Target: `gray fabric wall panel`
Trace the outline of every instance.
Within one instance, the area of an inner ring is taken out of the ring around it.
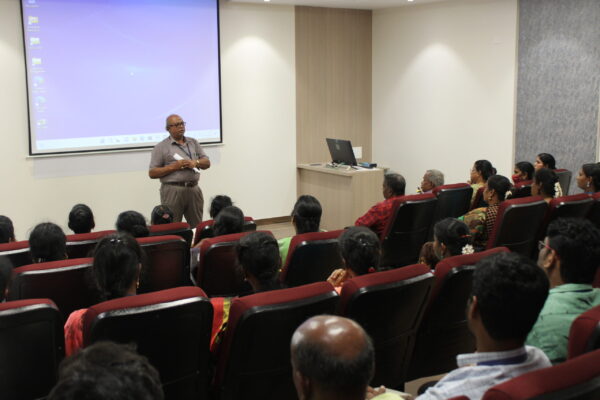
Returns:
[[[566,168],[574,172],[570,193],[579,193],[574,181],[578,170],[583,163],[596,160],[600,87],[600,0],[519,0],[519,41],[515,154],[516,161],[527,160],[533,162],[537,153],[547,152],[556,156],[558,168]]]

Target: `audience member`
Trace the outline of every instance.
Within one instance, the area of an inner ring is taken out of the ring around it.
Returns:
[[[581,168],[577,177],[577,186],[581,189],[586,193],[591,194],[600,191],[600,164],[596,163],[589,163],[587,164],[583,164]]]
[[[283,288],[283,286],[279,280],[279,271],[281,267],[281,260],[279,254],[277,242],[272,235],[262,232],[252,232],[240,239],[236,249],[238,261],[245,278],[251,287],[251,294],[275,290]],[[232,298],[222,297],[212,297],[211,301],[214,310],[213,319],[213,327],[211,337],[211,351],[215,352],[225,331],[229,315],[229,310]]]
[[[525,340],[540,312],[548,294],[548,280],[542,271],[530,260],[516,253],[499,253],[486,258],[477,263],[474,271],[471,295],[467,308],[468,327],[475,337],[477,352],[470,354],[462,354],[457,357],[458,369],[451,372],[420,396],[416,400],[447,399],[462,395],[472,399],[480,399],[488,388],[507,380],[531,371],[550,366],[550,362],[542,351],[534,347],[524,345]]]
[[[556,168],[556,163],[555,159],[551,154],[547,153],[541,153],[537,155],[535,162],[534,167],[536,171],[542,168],[547,168],[551,170],[555,170]]]
[[[487,245],[487,241],[495,223],[500,202],[505,200],[506,194],[509,190],[511,186],[510,182],[506,177],[499,175],[494,175],[489,178],[484,187],[483,197],[489,206],[474,209],[460,218],[469,228],[473,237],[473,245],[479,248],[483,248]]]
[[[213,225],[213,237],[243,232],[244,224],[244,215],[241,209],[235,206],[228,206],[221,210],[217,216]]]
[[[48,262],[53,261],[62,260],[67,258],[66,249],[66,236],[60,227],[53,223],[48,222],[36,225],[29,237],[29,243],[31,258],[34,263]]]
[[[71,210],[69,214],[69,218],[68,227],[76,234],[89,233],[93,230],[95,226],[94,218],[91,208],[84,204],[76,204]]]
[[[496,173],[496,170],[488,160],[476,160],[471,170],[469,183],[473,189],[472,197],[471,202],[473,203],[475,200],[477,192],[480,188],[484,186],[488,179]],[[474,203],[472,206],[476,206]]]
[[[532,180],[534,175],[534,165],[526,161],[522,161],[515,164],[514,173],[512,176],[513,183],[516,185],[517,184],[524,181]]]
[[[419,258],[419,262],[429,266],[430,268],[434,269],[438,262],[445,258],[465,254],[471,254],[475,251],[472,245],[472,236],[468,227],[465,223],[454,218],[445,218],[436,223],[434,227],[434,241],[425,243],[422,248]]]
[[[297,200],[292,211],[292,224],[297,235],[306,233],[317,232],[319,231],[322,210],[320,202],[314,197],[310,195],[302,195]],[[286,237],[278,241],[280,256],[283,264],[285,264],[289,250],[292,237]]]
[[[0,243],[7,243],[15,241],[14,229],[12,221],[7,216],[0,215]]]
[[[418,189],[418,193],[430,193],[435,187],[439,186],[444,185],[444,176],[442,172],[435,169],[431,169],[426,171],[422,179],[421,185]]]
[[[541,168],[536,170],[531,190],[533,196],[542,196],[546,202],[550,202],[554,198],[562,196],[562,191],[557,174],[553,170],[546,168]]]
[[[550,281],[550,294],[527,340],[528,344],[541,348],[553,363],[565,361],[567,354],[568,335],[571,324],[577,316],[591,308],[600,304],[600,289],[591,287],[600,262],[600,231],[589,221],[582,219],[558,219],[549,225],[546,238],[540,244],[540,251],[537,264],[544,270]]]
[[[11,263],[6,259],[0,258],[0,303],[5,301],[7,297],[9,287],[10,287],[11,278],[13,267]]]
[[[344,268],[334,270],[327,280],[330,283],[340,292],[344,282],[357,276],[364,275],[368,273],[376,272],[378,268],[381,254],[381,246],[378,238],[373,231],[365,227],[350,227],[343,232],[339,238],[339,244],[341,256],[344,263]]]
[[[363,400],[367,397],[371,399],[372,389],[368,386],[374,374],[375,362],[375,353],[371,340],[362,327],[352,320],[343,317],[327,315],[323,315],[310,318],[297,328],[292,337],[290,346],[293,378],[299,400],[333,400],[337,399],[352,400]],[[403,397],[386,393],[376,397],[376,399],[400,399]]]
[[[381,239],[383,236],[385,227],[389,220],[392,216],[394,200],[399,197],[405,194],[406,181],[402,175],[395,173],[388,173],[384,175],[383,188],[383,195],[385,200],[373,206],[362,216],[356,220],[355,225],[358,226],[365,226],[373,230]]]
[[[61,363],[58,382],[48,396],[47,400],[162,400],[164,396],[161,385],[159,374],[146,358],[136,353],[132,345],[120,344],[109,342],[97,342],[66,359]]]
[[[151,225],[157,225],[173,223],[174,215],[172,210],[168,206],[164,205],[158,205],[153,208],[151,215]]]
[[[149,230],[146,224],[146,221],[143,215],[136,211],[126,211],[119,214],[116,224],[116,229],[120,232],[125,232],[131,235],[136,238],[149,236]]]
[[[211,219],[215,219],[221,210],[225,208],[233,205],[232,201],[230,197],[225,195],[216,195],[211,201],[209,213]]]
[[[127,233],[115,233],[102,238],[94,250],[92,270],[93,281],[98,292],[98,301],[104,301],[119,298],[136,294],[141,268],[142,251],[136,240]],[[81,309],[72,312],[69,316],[64,328],[65,332],[65,351],[68,356],[83,346],[83,321],[87,309]]]

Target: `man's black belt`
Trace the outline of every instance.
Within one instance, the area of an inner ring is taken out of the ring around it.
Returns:
[[[196,181],[189,181],[185,182],[163,182],[163,184],[176,186],[193,187],[197,185],[199,183]]]

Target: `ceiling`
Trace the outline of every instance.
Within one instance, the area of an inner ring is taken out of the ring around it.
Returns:
[[[263,0],[228,0],[229,2],[238,3],[276,4],[285,5],[291,5],[314,6],[320,7],[343,8],[366,9],[377,9],[404,6],[446,1],[453,1],[451,0],[414,0],[410,2],[407,0],[271,0],[267,3]]]

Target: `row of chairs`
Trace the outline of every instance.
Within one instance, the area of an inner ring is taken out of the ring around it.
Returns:
[[[289,342],[295,327],[312,315],[337,313],[352,318],[362,325],[373,339],[376,353],[376,369],[373,384],[400,388],[406,380],[446,372],[454,368],[456,354],[475,351],[474,342],[468,331],[464,311],[470,291],[474,264],[484,256],[509,250],[501,248],[474,254],[452,257],[442,261],[433,273],[423,264],[356,277],[345,284],[339,296],[328,283],[323,282],[242,297],[232,300],[227,331],[220,348],[213,385],[209,385],[209,340],[212,322],[212,305],[202,290],[196,287],[182,287],[113,300],[90,306],[84,321],[84,345],[106,339],[122,342],[135,342],[140,353],[146,355],[159,371],[168,399],[207,398],[209,386],[214,389],[213,397],[221,399],[296,398],[291,376],[289,353]],[[57,365],[64,354],[62,327],[64,317],[51,300],[28,299],[0,304],[0,344],[4,350],[0,356],[0,364],[9,367],[0,369],[0,391],[9,398],[29,399],[43,396],[55,382]],[[570,335],[569,356],[573,357],[599,347],[600,307],[579,317],[574,324]]]
[[[382,241],[383,256],[382,267],[399,267],[416,262],[421,248],[425,241],[432,238],[432,228],[441,218],[462,216],[468,209],[472,188],[466,184],[456,184],[437,187],[431,193],[403,196],[394,200],[393,215],[384,230]],[[487,248],[504,246],[529,257],[534,256],[537,241],[542,238],[549,223],[554,219],[568,217],[589,218],[600,227],[600,192],[592,195],[581,194],[559,197],[547,203],[539,196],[512,199],[503,201],[499,208],[496,222],[488,239]]]

